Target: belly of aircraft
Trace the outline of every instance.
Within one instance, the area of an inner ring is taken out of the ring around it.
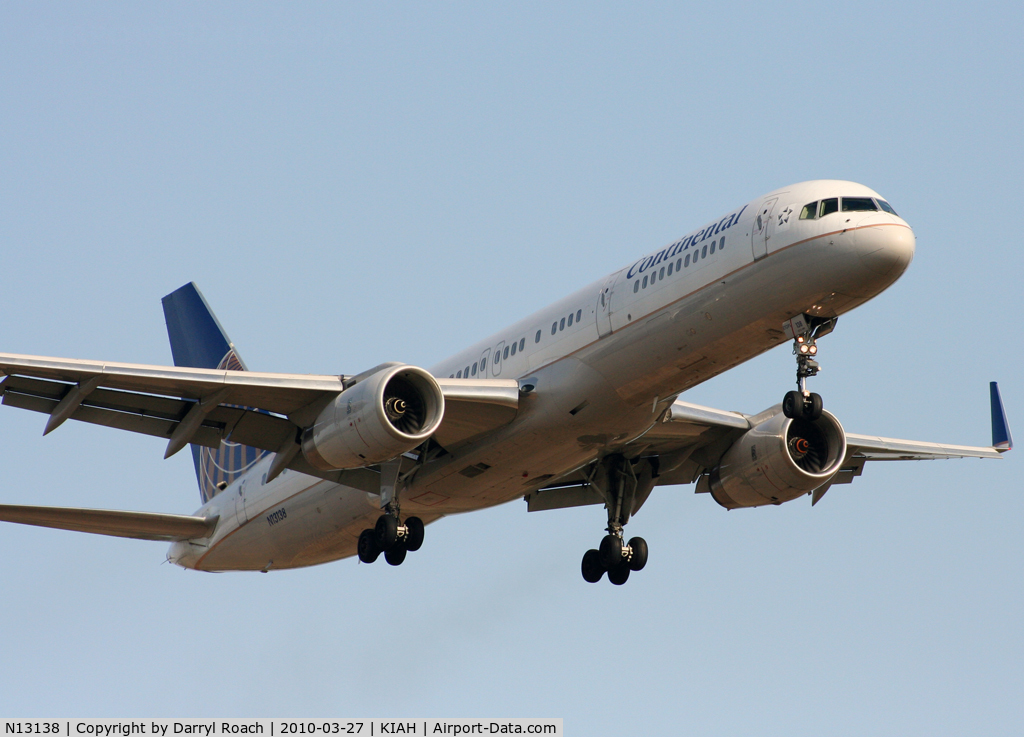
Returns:
[[[401,496],[403,516],[417,515],[427,521],[512,501],[588,463],[603,454],[616,451],[647,430],[674,396],[785,341],[782,322],[800,312],[833,316],[848,311],[875,295],[884,285],[867,287],[850,278],[842,252],[809,245],[773,255],[754,267],[739,270],[642,318],[628,313],[613,315],[614,333],[531,374],[536,391],[521,397],[520,414],[512,424],[435,462],[414,477]],[[360,490],[323,483],[277,507],[263,509],[198,557],[194,566],[206,570],[254,570],[309,566],[355,555],[359,532],[373,525],[380,512],[377,497]]]

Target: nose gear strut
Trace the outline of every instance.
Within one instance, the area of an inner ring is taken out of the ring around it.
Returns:
[[[833,331],[838,318],[822,318],[805,315],[801,315],[786,322],[784,326],[785,332],[794,339],[793,350],[797,363],[797,391],[786,392],[782,404],[784,416],[793,419],[803,419],[814,421],[820,418],[823,410],[823,402],[820,395],[807,391],[806,379],[815,376],[821,369],[820,365],[814,358],[817,352],[816,340]]]

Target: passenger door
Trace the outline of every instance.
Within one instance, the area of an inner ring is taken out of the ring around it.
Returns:
[[[235,507],[237,523],[240,525],[245,524],[248,520],[247,512],[245,508],[246,500],[246,488],[247,480],[243,480],[238,484],[235,500]]]
[[[751,231],[753,257],[755,261],[767,255],[768,249],[768,240],[771,234],[772,212],[778,200],[778,196],[765,201],[754,218]]]
[[[501,372],[502,362],[501,354],[505,344],[503,340],[496,346],[495,350],[493,362],[490,367],[492,376],[496,377],[500,375]]]
[[[612,310],[611,305],[613,293],[613,285],[617,275],[613,275],[606,280],[599,293],[595,311],[599,339],[611,333],[612,329],[611,324],[611,318]]]
[[[488,360],[490,356],[490,347],[484,350],[480,359],[480,367],[478,377],[482,379],[487,378],[487,372],[489,369]]]

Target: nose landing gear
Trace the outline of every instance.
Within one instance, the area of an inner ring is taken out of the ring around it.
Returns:
[[[823,402],[820,395],[808,391],[806,387],[807,378],[815,376],[820,370],[820,365],[814,358],[817,352],[816,340],[831,332],[835,326],[837,318],[818,318],[805,315],[786,321],[785,331],[794,341],[793,350],[797,363],[797,390],[786,392],[782,403],[783,413],[788,418],[814,421],[820,418],[823,410]]]

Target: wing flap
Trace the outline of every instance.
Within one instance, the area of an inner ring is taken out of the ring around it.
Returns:
[[[218,518],[125,511],[12,505],[0,505],[0,521],[128,538],[170,542],[209,537],[215,528]]]
[[[72,419],[89,423],[168,439],[176,423],[165,419],[138,414],[114,411],[88,406],[81,406],[72,414]],[[48,414],[56,407],[57,402],[43,397],[5,391],[2,401],[2,405]],[[217,429],[205,426],[198,429],[191,442],[215,448],[219,445],[221,434]]]
[[[167,439],[194,404],[193,401],[104,389],[93,391],[73,413],[71,419]],[[189,442],[216,449],[223,439],[265,450],[277,451],[295,434],[296,426],[283,417],[222,404],[209,412]],[[20,377],[8,376],[0,385],[4,405],[47,414],[52,413],[62,395],[70,389],[69,385]]]

